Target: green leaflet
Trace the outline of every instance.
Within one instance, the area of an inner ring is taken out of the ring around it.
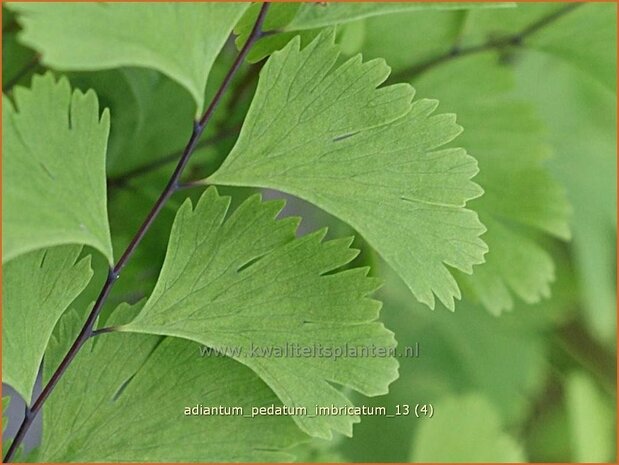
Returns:
[[[469,179],[477,173],[477,162],[461,149],[439,149],[462,132],[451,114],[432,115],[438,103],[430,100],[411,101],[415,90],[407,84],[401,84],[375,89],[388,75],[389,69],[381,59],[365,63],[357,56],[334,68],[339,53],[333,45],[333,33],[322,34],[301,52],[297,38],[280,52],[275,53],[263,68],[257,90],[237,143],[218,171],[208,179],[210,183],[274,188],[295,195],[313,203],[352,225],[403,278],[418,299],[433,308],[435,295],[449,308],[454,309],[453,297],[460,298],[460,291],[447,266],[470,273],[474,264],[482,263],[486,245],[479,237],[485,230],[474,212],[464,208],[466,201],[479,196],[483,191]]]
[[[208,75],[213,64],[235,24],[247,7],[248,3],[219,3],[198,2],[194,3],[61,3],[52,5],[45,3],[12,3],[8,6],[18,14],[24,29],[20,36],[22,42],[40,52],[44,63],[51,67],[66,70],[95,70],[115,68],[125,66],[138,66],[156,69],[178,82],[189,91],[196,103],[196,114],[201,114],[204,103],[204,91]]]
[[[510,436],[504,433],[498,416],[492,407],[483,397],[472,394],[450,397],[442,400],[434,405],[434,418],[424,420],[413,440],[413,446],[411,454],[411,461],[422,462],[484,462],[488,463],[509,462],[524,462],[525,458],[521,449]]]
[[[566,384],[566,401],[569,420],[573,460],[577,462],[606,462],[614,459],[615,449],[614,443],[615,405],[601,393],[591,378],[583,373],[576,372],[570,375]]]
[[[456,112],[466,130],[458,140],[476,156],[480,166],[480,173],[476,179],[485,190],[485,195],[471,204],[489,231],[484,237],[490,249],[484,265],[477,268],[472,276],[461,276],[476,298],[492,313],[498,314],[513,307],[512,292],[529,304],[550,296],[550,283],[554,281],[555,267],[551,257],[535,239],[535,234],[545,233],[565,240],[570,238],[569,220],[570,208],[563,189],[551,176],[545,164],[549,150],[545,143],[542,127],[531,106],[522,99],[513,97],[513,78],[510,70],[497,64],[495,54],[489,52],[455,60],[427,71],[415,81],[420,92],[439,97],[446,110]],[[452,76],[459,76],[455,82]]]
[[[9,384],[20,394],[27,404],[30,403],[32,392],[43,356],[54,327],[64,311],[86,286],[92,275],[89,257],[77,261],[81,251],[81,246],[70,245],[38,250],[19,257],[4,265],[3,275],[2,318],[2,381]]]
[[[325,354],[313,356],[278,356],[293,345],[307,352],[321,346],[331,351],[346,350],[346,346],[394,348],[393,334],[376,321],[381,303],[366,297],[377,288],[377,280],[366,277],[367,269],[359,268],[333,273],[353,259],[358,252],[349,248],[350,239],[342,239],[321,243],[325,230],[295,239],[296,219],[274,220],[284,204],[278,201],[261,203],[257,195],[252,196],[224,221],[230,199],[218,195],[215,188],[208,188],[193,210],[191,201],[186,201],[178,212],[170,237],[167,255],[156,287],[140,314],[129,324],[119,327],[120,331],[160,334],[190,339],[220,350],[246,365],[265,381],[286,406],[305,407],[313,414],[315,406],[350,405],[350,401],[330,383],[348,386],[369,396],[387,393],[388,384],[397,378],[397,362],[388,354],[337,358]],[[351,436],[356,416],[308,416],[293,417],[304,431],[314,436],[330,438],[332,429]]]
[[[13,90],[14,105],[8,97],[3,96],[3,258],[3,263],[29,251],[64,244],[81,244],[93,247],[102,253],[112,264],[112,252],[106,208],[105,155],[109,126],[109,113],[106,109],[100,117],[97,98],[94,92],[72,92],[66,79],[57,80],[49,73],[43,76],[34,76],[30,90],[18,87]]]
[[[198,344],[180,339],[141,335],[112,333],[99,336],[86,343],[48,401],[43,412],[43,440],[36,459],[42,462],[138,461],[143,462],[265,462],[291,460],[283,449],[305,439],[289,417],[267,416],[248,418],[240,416],[185,416],[185,406],[193,407],[199,404],[210,407],[242,407],[249,412],[252,406],[280,405],[278,399],[259,378],[246,367],[226,357],[201,357]],[[57,326],[45,359],[45,378],[49,379],[81,325],[82,318],[75,312],[68,312]],[[122,304],[111,316],[110,325],[126,321],[136,310]]]

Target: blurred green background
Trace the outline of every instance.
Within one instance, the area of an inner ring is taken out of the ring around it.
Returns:
[[[401,348],[419,345],[419,357],[400,359],[400,377],[385,397],[356,399],[357,404],[383,406],[392,410],[397,405],[433,405],[434,416],[366,417],[355,428],[354,437],[316,442],[298,448],[302,461],[507,461],[580,462],[616,461],[616,35],[617,5],[609,3],[570,4],[538,3],[488,10],[417,11],[384,15],[341,24],[337,30],[344,58],[360,53],[366,58],[384,58],[394,71],[389,82],[411,82],[420,97],[439,99],[441,111],[455,112],[465,131],[455,144],[463,146],[480,161],[479,181],[490,201],[519,176],[534,182],[536,174],[519,169],[515,161],[538,156],[545,174],[557,181],[567,196],[571,234],[564,235],[510,223],[510,217],[526,207],[526,184],[522,201],[482,222],[504,221],[513,232],[493,242],[489,256],[506,256],[509,267],[517,268],[531,257],[520,247],[521,241],[543,251],[539,263],[527,263],[534,271],[550,265],[548,289],[533,291],[524,278],[491,306],[464,276],[459,279],[464,296],[453,313],[441,307],[433,311],[417,303],[401,281],[358,236],[355,244],[364,251],[353,265],[370,264],[375,275],[384,277],[382,321],[394,332]],[[145,69],[125,68],[109,71],[68,74],[73,86],[96,89],[103,106],[109,106],[113,114],[108,163],[109,210],[115,251],[123,250],[162,188],[191,129],[193,103],[186,91],[159,73]],[[186,178],[196,179],[214,172],[231,148],[251,100],[261,63],[245,64],[203,139],[203,147],[194,157]],[[199,196],[198,192],[185,191],[172,198],[144,241],[107,303],[109,311],[122,301],[134,302],[151,292],[164,256],[170,225],[184,195]],[[19,25],[9,11],[3,10],[3,91],[8,94],[16,84],[28,85],[31,75],[43,70],[35,52],[18,44]],[[299,199],[290,198],[285,213],[303,216],[302,233],[328,224],[331,237],[354,233],[348,226]],[[215,64],[207,91],[207,101],[236,54],[232,40]],[[98,274],[80,300],[87,304],[105,279],[106,263],[94,261]],[[236,205],[253,191],[229,188]],[[266,197],[283,197],[279,192],[265,192]],[[483,177],[494,169],[499,175]]]

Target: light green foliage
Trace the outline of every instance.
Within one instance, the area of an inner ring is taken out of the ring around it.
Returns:
[[[282,31],[285,27],[294,17],[302,3],[291,3],[283,2],[271,4],[265,19],[263,29],[269,33],[268,35],[259,39],[252,47],[247,56],[247,60],[252,63],[258,62],[269,55],[274,51],[282,48],[293,38],[298,34],[303,42],[307,43],[316,37],[320,30],[314,29],[303,31]],[[261,3],[253,3],[246,11],[233,30],[237,35],[235,43],[239,50],[246,42],[249,36],[257,18],[261,7]]]
[[[169,162],[164,171],[167,176],[180,155],[191,133],[195,106],[191,97],[179,84],[158,72],[142,68],[123,68],[99,72],[71,73],[69,77],[72,85],[81,89],[95,88],[101,102],[108,106],[113,117],[108,145],[107,164],[107,175],[114,180],[126,174],[165,159]],[[222,159],[230,149],[248,105],[249,94],[236,99],[234,106],[227,112],[216,112],[201,139],[201,145],[215,145],[208,142],[215,140],[225,142],[218,149],[197,149],[193,159],[202,164],[206,162],[212,163],[215,158]],[[213,66],[205,95],[208,101],[222,80],[232,58],[231,54],[222,57]],[[228,107],[234,92],[234,86],[232,91],[223,98],[221,104],[222,109]],[[136,188],[147,184],[144,179],[133,179]]]
[[[39,250],[19,257],[4,265],[3,273],[2,318],[2,379],[16,390],[29,405],[31,399],[32,391],[47,344],[57,321],[65,310],[89,282],[92,275],[89,257],[77,261],[82,247],[72,245]]]
[[[318,3],[303,3],[292,21],[288,24],[287,29],[306,29],[329,26],[335,24],[339,24],[364,18],[392,13],[401,13],[409,11],[462,9],[493,8],[513,7],[515,5],[509,2],[493,3],[447,2],[424,2],[356,3],[329,3],[325,6]]]
[[[427,10],[381,16],[366,19],[363,23],[366,25],[364,39],[359,48],[351,53],[362,52],[368,58],[384,58],[395,74],[408,68],[413,64],[422,63],[435,57],[449,52],[460,35],[467,12],[463,11],[437,11]]]
[[[221,350],[241,348],[240,352],[228,354],[249,367],[264,380],[287,406],[306,406],[311,413],[315,406],[350,405],[349,400],[330,383],[349,386],[368,395],[384,394],[390,382],[397,378],[397,362],[391,357],[369,355],[337,359],[331,356],[257,355],[252,347],[268,350],[284,350],[291,345],[311,349],[319,345],[332,351],[341,350],[348,344],[357,347],[395,347],[394,336],[376,321],[380,303],[367,297],[377,286],[377,280],[366,277],[367,269],[359,268],[333,273],[356,257],[357,251],[348,248],[350,238],[321,243],[325,230],[294,240],[297,219],[274,220],[283,206],[282,202],[261,203],[258,196],[252,196],[224,221],[230,198],[218,196],[215,188],[209,188],[193,210],[189,200],[179,210],[172,230],[167,254],[158,283],[138,317],[120,330],[183,337]],[[314,436],[331,437],[331,429],[350,435],[355,416],[308,416],[293,417],[303,430]]]
[[[192,117],[196,108],[191,98],[181,86],[156,71],[136,68],[123,68],[95,73],[75,73],[70,76],[71,84],[82,89],[95,88],[100,99],[108,105],[113,116],[107,155],[107,172],[109,176],[114,177],[145,165],[183,148],[192,130]]]
[[[580,6],[577,10],[560,18],[552,27],[542,29],[533,35],[527,44],[531,47],[567,63],[579,71],[590,75],[603,85],[611,92],[616,93],[617,81],[617,73],[616,48],[610,45],[617,43],[617,32],[616,28],[617,8],[616,3],[593,3]]]
[[[614,460],[616,427],[613,368],[616,346],[616,5],[609,3],[285,3],[270,4],[262,34],[234,75],[179,182],[195,181],[193,189],[180,189],[167,200],[103,304],[96,326],[112,330],[86,342],[42,408],[43,438],[26,458],[21,445],[13,461],[72,462],[307,462],[506,461],[557,462]],[[43,355],[43,383],[48,381],[80,331],[116,253],[125,250],[165,186],[199,112],[211,100],[248,37],[263,4],[165,3],[17,3],[3,6],[4,168],[3,379],[29,401]],[[416,404],[433,404],[435,417],[351,415],[314,416],[315,405],[385,407],[388,414]],[[184,415],[186,407],[245,407],[307,407],[307,416]],[[36,76],[30,90],[31,76],[50,68],[66,77]],[[228,41],[234,28],[236,48]]]
[[[342,436],[338,436],[331,440],[327,440],[318,438],[312,438],[312,440],[302,443],[293,449],[292,451],[298,462],[307,463],[344,463],[348,461],[345,456],[336,450]]]
[[[481,172],[476,179],[485,191],[485,195],[470,204],[488,230],[484,238],[490,249],[483,266],[476,267],[473,276],[461,275],[461,281],[471,297],[481,302],[494,315],[514,307],[513,293],[529,304],[550,296],[550,285],[554,281],[555,267],[548,253],[536,238],[544,233],[566,240],[570,237],[569,221],[570,208],[563,189],[550,174],[546,163],[551,149],[546,143],[543,125],[535,113],[535,107],[522,98],[513,96],[514,81],[510,68],[501,62],[496,52],[489,51],[451,59],[436,64],[411,80],[420,94],[439,98],[441,111],[454,111],[466,131],[455,141],[467,149],[479,162]],[[479,43],[487,39],[480,31],[493,30],[491,20],[481,21],[487,17],[520,17],[509,32],[519,31],[543,13],[534,5],[535,18],[531,18],[531,11],[525,7],[526,14],[517,9],[461,12],[425,12],[420,15],[412,13],[373,18],[367,22],[367,30],[372,32],[366,35],[362,50],[372,56],[384,56],[396,65],[396,72],[404,71],[413,64],[427,63],[432,57],[447,53],[457,44],[464,46],[477,45],[468,30],[480,32]],[[401,43],[415,43],[415,52],[411,55]],[[511,25],[507,18],[497,24]],[[471,29],[471,23],[481,25]]]
[[[516,4],[516,8],[508,9],[483,9],[466,11],[459,36],[459,45],[466,47],[478,46],[482,44],[500,40],[518,34],[534,25],[544,18],[550,17],[567,6],[563,3],[555,2],[544,2],[525,4],[521,2]]]
[[[531,100],[548,126],[547,139],[555,149],[556,156],[550,160],[550,167],[567,190],[567,195],[574,211],[571,224],[573,231],[572,251],[587,323],[595,336],[606,343],[614,346],[616,322],[615,238],[617,221],[616,188],[616,129],[617,125],[616,104],[616,94],[607,90],[596,78],[576,70],[573,66],[544,54],[530,53],[520,61],[516,71],[519,94]],[[582,9],[598,6],[586,4]]]
[[[554,268],[547,254],[531,237],[530,231],[505,227],[487,216],[501,214],[500,220],[510,222],[514,219],[563,239],[569,238],[565,223],[569,218],[565,199],[549,172],[566,188],[573,213],[574,248],[591,327],[607,341],[614,335],[615,299],[612,252],[615,218],[616,129],[615,95],[602,88],[616,70],[615,49],[607,45],[615,42],[615,4],[589,4],[579,6],[525,39],[522,48],[503,49],[499,54],[447,60],[412,80],[422,93],[436,97],[457,115],[466,130],[458,140],[479,160],[481,173],[477,179],[487,194],[472,204],[489,230],[485,237],[490,249],[486,264],[477,268],[470,282],[476,296],[495,313],[514,305],[505,285],[529,302],[549,294]],[[367,21],[365,42],[362,50],[372,56],[384,56],[399,71],[450,50],[455,44],[465,48],[514,34],[567,7],[559,4],[538,4],[509,9],[468,11],[462,20],[457,12],[444,12],[439,22],[428,13],[377,17]],[[515,71],[518,83],[518,97],[510,97],[511,76]],[[415,52],[411,59],[402,43],[415,43]],[[499,153],[509,154],[510,164],[495,159]],[[549,137],[536,120],[540,119],[550,130]],[[436,25],[434,31],[425,31],[424,24]],[[519,202],[522,198],[531,200],[526,208]],[[552,148],[552,155],[545,161],[547,150]],[[531,107],[540,115],[533,118]],[[400,27],[406,21],[408,28]]]
[[[292,458],[281,450],[304,438],[289,417],[266,416],[251,418],[239,416],[185,416],[185,406],[194,407],[199,404],[210,407],[244,407],[248,414],[252,406],[280,405],[279,401],[263,382],[246,367],[225,357],[201,357],[198,344],[173,338],[128,334],[105,334],[88,342],[69,369],[46,406],[43,429],[44,435],[36,461],[51,462],[90,462],[97,461],[204,462],[283,461]],[[45,379],[49,377],[68,348],[81,324],[81,319],[75,311],[66,314],[59,323],[45,358]],[[117,324],[136,312],[127,305],[122,305],[114,312],[109,323]]]
[[[381,59],[363,63],[358,55],[335,68],[338,52],[331,33],[323,33],[303,50],[299,50],[299,40],[294,40],[283,50],[274,54],[263,69],[254,99],[236,145],[219,170],[207,180],[215,184],[267,187],[284,191],[309,201],[347,222],[357,230],[403,278],[418,299],[433,308],[436,295],[447,307],[454,309],[453,297],[460,298],[460,291],[447,266],[471,273],[473,265],[483,262],[486,245],[479,237],[485,230],[473,212],[464,208],[466,201],[481,195],[481,188],[469,180],[477,173],[477,163],[461,149],[440,149],[462,131],[451,114],[432,115],[438,103],[430,100],[412,101],[414,90],[405,83],[376,89],[388,76],[389,70]]]
[[[586,4],[544,3],[529,5],[520,4],[518,8],[507,10],[496,9],[468,11],[461,33],[461,46],[471,46],[517,34],[539,24],[556,15],[558,16],[545,27],[536,27],[525,39],[523,45],[527,50],[535,50],[544,54],[548,59],[561,61],[582,73],[590,75],[611,92],[616,92],[616,49],[608,44],[617,44],[616,23],[617,7],[615,3],[594,2]]]
[[[512,438],[504,432],[500,420],[492,406],[482,397],[475,395],[463,395],[444,399],[434,405],[434,418],[424,420],[413,440],[411,460],[419,462],[521,462],[525,461],[522,451]]]
[[[406,325],[407,331],[403,331],[402,340],[419,341],[423,351],[424,359],[402,371],[417,393],[424,391],[431,399],[435,399],[440,390],[433,390],[426,382],[430,380],[447,388],[451,393],[469,389],[482,393],[504,419],[514,421],[526,418],[532,403],[527,396],[534,396],[543,388],[547,350],[542,334],[542,330],[508,315],[499,320],[485,312],[483,308],[463,303],[457,316],[451,318],[444,312],[437,312],[422,319],[418,315],[424,310],[419,308],[412,310],[419,324]],[[545,309],[538,309],[538,313],[528,316],[533,320],[542,318]],[[400,309],[407,309],[402,305]]]
[[[249,53],[248,60],[253,63],[261,60],[273,52],[282,48],[293,38],[298,35],[303,45],[307,44],[319,34],[322,28],[336,25],[340,28],[345,28],[351,22],[357,21],[360,25],[360,19],[373,17],[387,17],[391,19],[401,17],[403,13],[410,12],[417,15],[440,10],[456,10],[512,7],[516,4],[506,2],[500,3],[417,2],[401,3],[362,3],[346,4],[330,3],[326,4],[314,3],[289,3],[284,2],[272,4],[265,20],[264,29],[271,34],[258,40]],[[236,44],[238,48],[242,47],[249,35],[260,9],[260,4],[254,4],[248,9],[235,27],[235,33],[238,34]],[[415,54],[415,48],[400,48],[409,55]],[[403,30],[410,30],[409,24],[403,24]],[[440,30],[430,25],[432,30]]]
[[[550,284],[554,280],[555,268],[550,256],[534,239],[534,233],[546,233],[562,239],[569,239],[570,233],[568,224],[570,208],[566,199],[564,189],[551,177],[545,164],[549,152],[539,120],[534,116],[533,107],[523,100],[513,97],[513,77],[507,68],[497,66],[494,53],[487,53],[459,59],[430,70],[415,81],[420,92],[439,97],[444,110],[456,112],[466,130],[458,140],[477,158],[481,171],[476,179],[486,191],[485,195],[470,205],[479,212],[481,221],[489,228],[484,238],[490,249],[484,265],[477,268],[473,276],[461,276],[478,300],[495,315],[514,306],[511,291],[528,303],[536,303],[541,297],[550,298]]]
[[[12,3],[8,6],[18,13],[24,29],[20,37],[21,42],[41,52],[44,63],[51,67],[66,70],[97,70],[115,68],[123,66],[136,66],[156,69],[178,82],[188,90],[196,102],[196,114],[201,113],[204,102],[203,97],[209,71],[235,24],[247,7],[247,3],[211,3],[207,2],[185,3],[114,3],[106,4],[87,2],[50,4],[46,3]]]
[[[520,425],[534,414],[535,401],[543,395],[548,378],[549,342],[546,334],[560,321],[570,317],[566,309],[573,304],[565,300],[564,295],[572,296],[574,287],[565,264],[565,257],[553,254],[553,258],[557,263],[557,281],[553,287],[553,298],[533,305],[516,302],[516,309],[497,318],[479,305],[472,305],[465,297],[454,314],[440,308],[432,313],[411,298],[408,290],[395,274],[379,267],[378,272],[387,279],[378,296],[386,304],[381,316],[388,328],[397,328],[398,352],[405,353],[406,347],[414,347],[418,344],[419,356],[415,358],[405,357],[400,358],[399,378],[392,384],[388,395],[359,401],[367,405],[382,406],[435,402],[442,398],[465,392],[477,393],[490,403],[505,425]],[[409,460],[411,439],[424,421],[412,415],[391,418],[387,421],[380,417],[367,417],[356,427],[353,438],[344,440],[342,449],[349,460],[356,462],[405,462]],[[557,447],[565,447],[564,435]],[[522,438],[517,441],[524,446]]]
[[[3,263],[19,255],[42,248],[65,244],[80,244],[92,246],[112,262],[112,253],[106,207],[105,154],[109,125],[109,112],[104,110],[101,117],[95,92],[72,92],[66,79],[57,80],[50,73],[34,78],[30,90],[18,87],[13,90],[14,105],[8,97],[3,96],[3,193],[2,197],[3,217]]]
[[[616,422],[615,409],[608,409],[609,401],[599,391],[592,379],[583,373],[574,373],[568,378],[567,385],[566,400],[569,419],[572,449],[574,454],[573,459],[578,462],[611,462],[614,458],[615,449],[613,439],[613,426]]]
[[[338,45],[343,56],[354,54],[358,51],[363,42],[366,32],[365,22],[361,21],[348,23],[336,29],[337,33],[336,36],[336,42]]]

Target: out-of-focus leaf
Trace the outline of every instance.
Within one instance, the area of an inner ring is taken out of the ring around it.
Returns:
[[[504,315],[500,320],[486,312],[482,308],[464,300],[460,305],[460,311],[455,315],[448,314],[444,310],[431,313],[423,312],[423,308],[413,303],[407,296],[403,286],[390,277],[388,281],[390,291],[381,292],[387,305],[393,310],[385,315],[398,314],[386,319],[389,325],[400,328],[399,339],[401,346],[420,344],[423,357],[409,361],[408,368],[402,363],[402,377],[406,377],[413,386],[423,385],[425,379],[449,386],[452,391],[479,391],[492,403],[504,419],[520,419],[525,415],[531,398],[544,385],[546,345],[543,335],[548,323],[541,325],[540,321],[549,310],[544,309],[542,303],[522,316],[516,313]],[[408,308],[414,315],[407,324],[401,308]]]
[[[457,43],[462,47],[474,47],[486,43],[500,40],[517,34],[537,23],[544,18],[552,17],[559,11],[566,7],[565,3],[554,2],[526,3],[522,2],[517,4],[515,8],[505,9],[478,9],[464,12],[464,19]]]
[[[297,462],[310,463],[347,463],[346,458],[336,449],[341,441],[338,440],[342,437],[337,437],[330,440],[315,438],[307,442],[302,443],[291,451],[295,455]]]
[[[528,46],[559,59],[582,72],[588,74],[605,86],[608,91],[616,93],[617,81],[617,55],[616,51],[617,37],[617,3],[597,3],[581,4],[577,9],[556,20],[551,26],[540,29],[526,42]]]
[[[558,392],[555,398],[558,402],[554,405],[545,404],[543,410],[536,416],[535,421],[530,424],[526,432],[526,447],[528,458],[531,463],[568,463],[572,461],[571,446],[571,440],[569,432],[569,427],[566,410],[560,402]]]
[[[566,400],[569,419],[571,443],[574,456],[573,460],[577,462],[611,462],[614,458],[615,447],[613,439],[616,407],[611,401],[602,395],[592,380],[586,375],[582,373],[574,373],[568,379],[566,387]]]
[[[192,130],[194,105],[190,96],[178,83],[155,71],[141,68],[120,68],[122,69],[93,72],[70,73],[69,78],[73,86],[83,89],[95,89],[102,106],[109,107],[111,114],[111,131],[108,145],[107,170],[112,188],[135,179],[134,186],[155,185],[154,179],[149,180],[142,175],[165,165],[165,171],[169,176],[188,140]],[[222,98],[219,111],[215,112],[205,131],[186,171],[187,177],[198,177],[193,172],[197,165],[208,167],[207,172],[212,172],[230,150],[249,104],[251,95],[243,88],[233,89]],[[205,94],[205,101],[210,101],[231,63],[234,54],[225,54],[213,65]],[[167,179],[156,187],[161,188]],[[241,72],[252,72],[250,68]]]
[[[525,461],[522,449],[512,437],[505,433],[498,415],[491,405],[482,397],[475,395],[457,396],[443,399],[434,405],[434,416],[430,419],[424,419],[413,440],[411,460],[419,462],[441,462],[445,463],[454,462],[521,462]]]
[[[540,51],[552,58],[561,60],[578,70],[593,77],[612,92],[616,92],[616,54],[613,45],[617,42],[616,28],[617,7],[615,3],[593,2],[591,3],[555,3],[519,4],[517,8],[509,9],[483,9],[467,11],[460,35],[458,45],[464,48],[478,46],[483,43],[496,42],[507,37],[525,33],[524,40],[521,45],[524,49]]]
[[[338,3],[334,2],[324,5],[317,3],[302,3],[293,20],[287,25],[287,29],[294,30],[317,28],[348,22],[364,18],[394,13],[402,13],[410,11],[479,9],[492,8],[509,8],[516,5],[510,2],[479,3],[469,2],[392,2],[380,3],[376,2],[360,3]]]
[[[365,31],[363,43],[359,51],[363,52],[364,57],[371,58],[384,58],[395,74],[409,67],[449,52],[457,41],[461,32],[466,12],[462,11],[435,11],[429,10],[408,12],[398,14],[373,17],[365,20]]]
[[[82,89],[92,88],[96,90],[99,99],[109,107],[112,115],[110,137],[107,158],[107,173],[112,179],[153,162],[183,148],[192,132],[194,104],[190,97],[180,85],[155,71],[135,68],[120,68],[122,69],[87,73],[74,73],[69,77],[73,85]]]
[[[617,5],[613,3],[595,2],[591,3],[556,3],[522,4],[516,8],[508,10],[477,10],[468,12],[461,37],[461,46],[475,46],[488,41],[496,41],[502,38],[528,31],[521,46],[526,50],[535,50],[543,53],[554,60],[560,60],[577,70],[592,77],[612,92],[616,92],[616,49],[613,45],[617,43],[616,28]]]
[[[585,309],[586,320],[593,334],[601,340],[614,345],[616,322],[615,242],[616,228],[616,96],[592,78],[557,60],[550,60],[547,55],[530,53],[517,62],[518,93],[534,102],[548,127],[548,140],[555,149],[556,156],[548,163],[559,180],[567,187],[567,194],[574,210],[572,221],[573,239],[573,256],[577,265],[575,270]]]
[[[380,270],[387,280],[379,295],[386,306],[382,314],[386,325],[397,329],[400,376],[391,386],[388,396],[358,400],[369,406],[386,406],[393,410],[395,405],[438,402],[443,397],[465,392],[477,393],[486,399],[501,418],[501,423],[510,427],[517,427],[531,414],[535,399],[542,393],[548,374],[548,350],[547,333],[559,316],[565,316],[565,303],[554,299],[534,305],[517,304],[516,311],[504,314],[499,318],[491,315],[482,307],[463,300],[454,315],[441,307],[431,313],[412,299],[405,286],[392,271]],[[386,421],[383,417],[367,417],[356,427],[354,437],[343,442],[343,450],[350,461],[403,462],[408,461],[410,439],[420,425],[420,420],[411,415],[391,418]],[[569,277],[560,273],[557,286],[567,292],[570,286]],[[417,357],[410,357],[411,349],[419,351]],[[563,264],[563,259],[556,257],[557,262]]]

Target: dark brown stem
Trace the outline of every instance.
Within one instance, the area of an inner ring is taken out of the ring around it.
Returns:
[[[93,335],[93,329],[98,316],[114,284],[119,277],[122,270],[133,254],[166,202],[178,188],[180,177],[192,154],[198,145],[198,141],[233,78],[251,47],[261,35],[262,26],[269,4],[264,2],[251,33],[202,117],[195,124],[190,138],[172,175],[165,188],[115,266],[109,270],[108,276],[92,309],[79,334],[64,358],[47,383],[31,408],[27,409],[24,419],[3,461],[8,463],[13,457],[34,419],[64,373],[86,341]]]
[[[489,40],[485,43],[473,46],[460,48],[456,46],[446,53],[416,64],[411,67],[395,73],[391,76],[390,80],[395,81],[409,81],[413,78],[434,67],[460,57],[483,52],[495,49],[502,49],[509,46],[520,46],[527,38],[583,4],[581,3],[571,3],[529,25],[516,34],[499,38]]]

